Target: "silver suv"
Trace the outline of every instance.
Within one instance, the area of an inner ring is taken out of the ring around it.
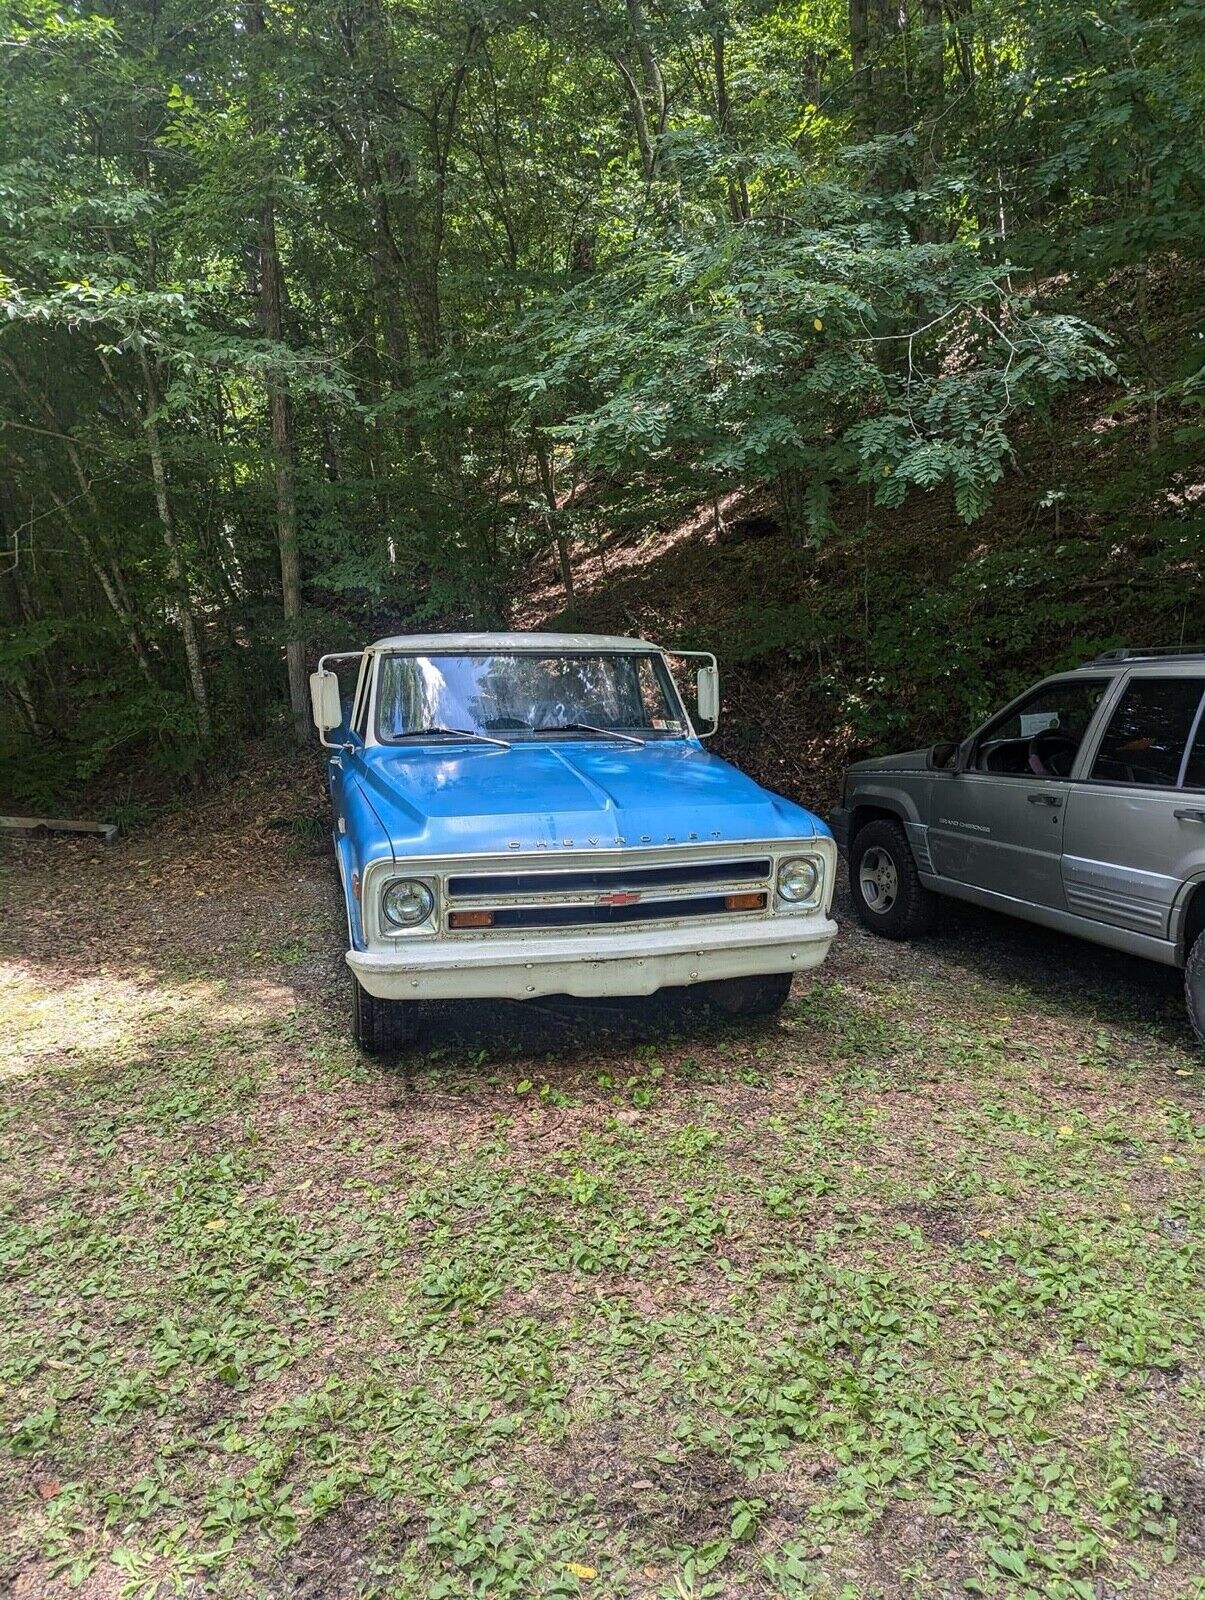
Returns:
[[[855,763],[847,774],[843,803],[830,820],[839,845],[848,856],[854,908],[868,929],[890,938],[910,938],[929,925],[938,893],[968,900],[1184,970],[1188,1013],[1197,1037],[1205,1044],[1205,652],[1118,650],[1101,655],[1085,667],[1044,679],[963,741]]]

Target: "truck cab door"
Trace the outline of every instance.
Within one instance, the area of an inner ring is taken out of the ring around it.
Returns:
[[[1205,674],[1166,671],[1139,669],[1130,674],[1100,736],[1084,781],[1074,785],[1067,806],[1062,867],[1067,909],[1074,914],[1157,939],[1173,939],[1172,914],[1183,885],[1205,873]]]
[[[361,656],[351,695],[345,701],[345,724],[331,740],[339,747],[328,751],[327,776],[337,839],[343,836],[346,827],[345,810],[345,790],[350,768],[363,748],[370,675],[369,657],[366,653]]]
[[[1071,776],[1085,738],[1111,680],[1107,674],[1097,678],[1069,678],[1047,682],[1012,704],[975,736],[963,769],[934,785],[928,841],[936,872],[947,878],[1024,903],[1062,909],[1064,905],[1061,865],[1064,821]]]

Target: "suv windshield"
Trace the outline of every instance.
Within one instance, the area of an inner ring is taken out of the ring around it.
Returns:
[[[433,738],[467,732],[513,739],[546,737],[555,731],[582,738],[603,737],[612,732],[645,738],[681,737],[687,732],[679,701],[661,656],[654,653],[568,653],[389,655],[381,660],[376,715],[376,737],[385,743],[425,734]]]

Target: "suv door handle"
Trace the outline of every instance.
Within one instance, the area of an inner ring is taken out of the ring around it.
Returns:
[[[1045,794],[1036,794],[1030,793],[1027,798],[1031,804],[1058,808],[1062,806],[1063,801],[1060,796]]]
[[[1192,821],[1205,824],[1205,810],[1183,809],[1178,809],[1174,811],[1174,816],[1177,820]]]

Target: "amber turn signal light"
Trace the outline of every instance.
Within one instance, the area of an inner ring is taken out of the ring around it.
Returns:
[[[764,909],[766,904],[766,894],[761,892],[729,893],[725,898],[725,908],[729,911],[746,911]]]
[[[493,912],[486,910],[480,911],[461,911],[449,913],[449,928],[454,929],[477,928],[489,927],[493,925]]]

